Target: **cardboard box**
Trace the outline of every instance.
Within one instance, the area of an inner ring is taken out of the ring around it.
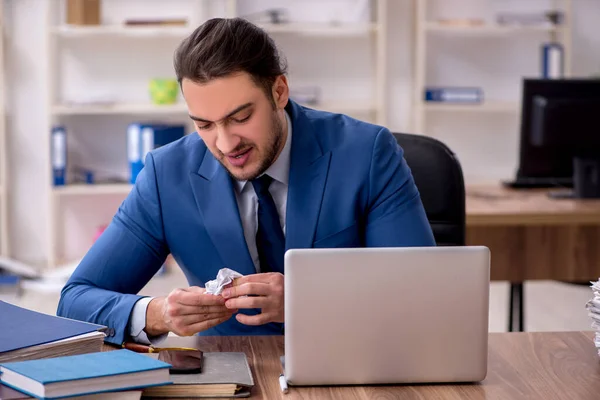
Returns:
[[[67,0],[66,6],[67,16],[67,24],[76,25],[99,25],[101,22],[101,8],[100,6],[101,0]]]

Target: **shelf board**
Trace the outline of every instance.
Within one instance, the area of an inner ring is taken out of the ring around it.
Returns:
[[[377,31],[378,27],[377,23],[343,23],[339,24],[325,23],[281,23],[277,24],[269,23],[257,23],[257,25],[269,33],[285,33],[310,36],[355,36],[368,34]]]
[[[192,28],[184,26],[134,26],[112,25],[84,26],[58,25],[52,28],[51,32],[57,36],[67,38],[100,37],[112,36],[148,38],[165,37],[184,38],[193,32]],[[302,35],[329,36],[354,36],[373,32],[377,30],[378,25],[375,23],[346,23],[336,24],[326,23],[293,22],[276,24],[270,23],[255,23],[269,33],[286,33]]]
[[[128,114],[144,115],[169,114],[178,114],[187,115],[187,107],[184,103],[171,105],[136,104],[134,103],[118,103],[111,105],[84,105],[80,106],[70,105],[55,105],[52,110],[54,115],[105,115]],[[312,104],[305,104],[307,107],[339,113],[368,113],[374,111],[374,106],[369,102],[360,101],[356,102],[325,102],[314,105]]]
[[[500,35],[520,33],[553,32],[557,33],[563,31],[564,27],[560,26],[517,26],[490,24],[485,25],[463,26],[457,26],[447,25],[435,22],[427,22],[422,27],[424,30],[432,32],[454,33],[480,35]]]
[[[507,113],[518,112],[520,108],[520,103],[516,102],[511,102],[491,101],[478,104],[453,103],[437,102],[424,102],[422,105],[426,111],[443,112],[466,112]]]
[[[185,26],[135,26],[113,25],[79,26],[71,25],[60,25],[51,28],[51,32],[59,37],[70,38],[99,37],[111,36],[148,38],[165,37],[183,38],[192,33],[192,29]]]
[[[152,115],[159,114],[187,114],[188,111],[185,103],[179,103],[171,105],[156,105],[149,103],[145,104],[143,103],[114,103],[116,104],[98,105],[55,105],[52,109],[53,115],[95,115],[133,114],[144,115],[148,114]]]
[[[372,113],[376,111],[374,106],[371,102],[358,101],[354,102],[325,102],[317,104],[309,104],[299,103],[309,108],[317,110],[321,110],[334,113],[351,114],[361,114]]]
[[[71,184],[63,186],[57,186],[53,187],[54,194],[58,196],[70,196],[93,195],[128,195],[132,188],[132,185],[125,183],[116,183],[114,184]]]

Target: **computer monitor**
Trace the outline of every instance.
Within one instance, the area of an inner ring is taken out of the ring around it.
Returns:
[[[580,80],[574,81],[565,80],[561,81],[546,81],[547,90],[533,94],[527,101],[530,109],[528,135],[530,144],[536,148],[549,149],[567,154],[571,159],[573,167],[573,192],[567,197],[584,198],[600,198],[600,130],[598,122],[600,118],[600,80]]]
[[[593,98],[600,94],[600,80],[580,79],[563,79],[559,80],[539,79],[524,79],[522,89],[521,119],[519,153],[519,164],[515,181],[505,182],[507,186],[518,188],[549,187],[558,187],[569,188],[573,186],[573,154],[571,149],[554,146],[536,146],[530,141],[531,137],[533,102],[535,96],[559,96]]]

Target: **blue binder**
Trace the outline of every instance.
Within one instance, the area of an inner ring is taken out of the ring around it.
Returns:
[[[146,157],[149,152],[162,146],[182,138],[185,134],[185,125],[153,124],[146,124],[134,123],[129,126],[128,131],[128,157],[131,171],[130,182],[135,183],[137,176],[144,166]]]
[[[51,160],[53,175],[53,182],[55,186],[62,186],[66,184],[67,149],[66,138],[66,128],[62,126],[55,126],[51,132]]]
[[[130,125],[127,130],[127,146],[128,160],[130,168],[130,183],[135,183],[137,176],[143,167],[143,163],[141,157],[141,125],[136,123],[135,123]]]
[[[548,79],[559,79],[563,77],[564,73],[564,47],[559,43],[547,43],[542,46],[542,77]]]

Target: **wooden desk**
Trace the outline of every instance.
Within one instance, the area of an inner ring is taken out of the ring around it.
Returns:
[[[467,187],[466,207],[467,219],[467,245],[487,245],[491,250],[492,258],[491,279],[518,282],[529,280],[541,280],[582,281],[595,280],[600,277],[600,200],[577,200],[551,199],[547,197],[548,190],[510,190],[497,185],[474,185]]]
[[[488,375],[483,382],[472,384],[326,387],[291,387],[288,394],[282,395],[278,382],[281,366],[279,358],[283,354],[284,342],[282,336],[168,338],[167,344],[180,346],[196,346],[205,351],[242,351],[246,353],[253,372],[255,383],[251,397],[255,399],[439,399],[492,399],[496,400],[533,399],[560,399],[597,400],[600,395],[600,361],[593,343],[591,332],[566,332],[562,333],[492,333],[489,337]]]

